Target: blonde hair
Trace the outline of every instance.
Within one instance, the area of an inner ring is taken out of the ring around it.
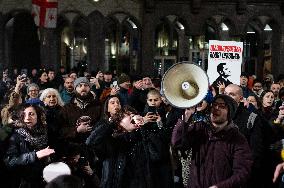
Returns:
[[[44,90],[43,91],[40,96],[40,100],[43,101],[45,101],[43,100],[47,97],[48,93],[52,92],[56,95],[58,103],[58,105],[63,106],[64,106],[64,103],[60,95],[59,94],[59,93],[56,89],[52,88],[48,88]]]
[[[161,95],[159,91],[155,89],[151,89],[147,94],[147,98],[149,98],[149,95],[153,95],[161,97]]]

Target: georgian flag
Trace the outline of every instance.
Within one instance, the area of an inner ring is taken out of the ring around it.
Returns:
[[[35,24],[40,27],[51,28],[56,28],[57,18],[57,13],[58,1],[56,0],[32,0],[32,15],[34,18]]]

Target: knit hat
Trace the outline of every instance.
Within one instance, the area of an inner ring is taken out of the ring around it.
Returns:
[[[75,88],[81,83],[85,83],[89,85],[90,88],[91,86],[91,85],[89,81],[86,77],[81,77],[77,78],[74,82],[74,88]]]
[[[117,80],[118,84],[118,85],[123,83],[126,82],[130,81],[130,77],[129,76],[125,74],[121,74],[121,76],[119,76]]]
[[[228,121],[231,121],[234,117],[237,110],[237,108],[238,106],[236,101],[231,97],[226,95],[221,94],[216,96],[215,97],[213,101],[213,103],[219,98],[223,99],[226,104],[228,107]]]

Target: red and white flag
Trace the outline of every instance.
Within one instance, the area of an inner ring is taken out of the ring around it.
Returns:
[[[32,0],[32,15],[34,18],[35,24],[40,27],[52,28],[56,28],[57,16],[57,14],[58,0]]]

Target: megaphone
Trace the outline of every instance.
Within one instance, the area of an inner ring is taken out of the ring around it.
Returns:
[[[188,108],[196,105],[202,101],[205,97],[208,91],[209,81],[208,77],[204,70],[199,66],[195,64],[187,62],[181,62],[175,64],[168,69],[164,75],[162,79],[162,84],[161,88],[164,95],[170,104],[178,108]]]

